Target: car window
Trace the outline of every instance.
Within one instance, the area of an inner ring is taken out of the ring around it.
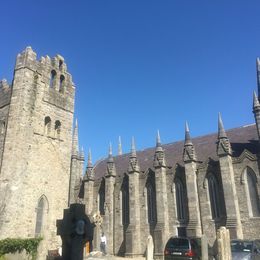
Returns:
[[[231,251],[234,252],[250,252],[252,251],[253,243],[252,241],[231,241]]]
[[[260,250],[260,240],[255,240],[255,248],[259,250]]]
[[[188,239],[182,238],[174,238],[169,240],[166,246],[167,248],[182,249],[189,249],[189,243]]]
[[[192,239],[191,238],[190,244],[191,242],[191,247],[192,249],[196,249],[200,247],[196,240]]]

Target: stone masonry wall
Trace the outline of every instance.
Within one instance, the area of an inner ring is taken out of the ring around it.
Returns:
[[[252,155],[251,155],[240,160],[233,164],[234,165],[235,177],[236,186],[239,206],[243,231],[243,239],[259,239],[260,221],[260,216],[250,216],[249,211],[249,203],[246,192],[246,186],[247,184],[245,180],[244,181],[245,176],[243,176],[245,173],[246,167],[250,167],[253,170],[257,177],[256,187],[258,188],[258,194],[260,194],[260,179],[259,172],[258,163],[256,158],[252,158]]]
[[[6,80],[2,80],[1,82],[0,80],[0,167],[1,169],[2,158],[4,143],[6,132],[6,128],[8,120],[9,107],[11,98],[11,92],[12,92],[11,88],[8,84]]]
[[[63,209],[67,207],[69,182],[71,150],[72,144],[72,128],[74,108],[74,87],[70,76],[66,71],[66,66],[62,57],[58,56],[51,60],[48,56],[36,61],[36,55],[30,47],[17,57],[9,115],[0,177],[1,194],[0,208],[2,207],[0,214],[0,238],[11,237],[35,237],[35,232],[37,208],[39,200],[43,195],[46,199],[43,221],[42,234],[45,240],[41,243],[39,259],[44,259],[48,249],[57,248],[61,243],[56,235],[56,219],[62,218]],[[60,92],[57,86],[50,88],[50,77],[52,69],[65,76],[64,91]],[[49,129],[46,125],[45,117],[51,117],[51,123]],[[60,129],[54,128],[58,120],[61,124]]]
[[[224,194],[221,175],[221,171],[219,161],[209,159],[206,162],[200,163],[196,172],[199,202],[198,206],[200,211],[202,233],[207,236],[209,244],[217,251],[216,238],[216,234],[218,227],[226,225],[226,205],[224,199]],[[243,180],[243,174],[247,166],[250,167],[256,175],[256,186],[259,195],[260,187],[259,165],[256,155],[251,154],[247,151],[238,158],[233,157],[232,159],[234,170],[235,184],[237,193],[239,210],[240,210],[243,235],[244,239],[259,239],[260,217],[249,217],[248,200],[245,190],[245,180]],[[114,231],[113,235],[114,247],[114,253],[123,255],[126,249],[124,227],[122,224],[122,196],[121,191],[123,180],[125,173],[121,170],[115,180],[114,197]],[[185,175],[184,168],[179,165],[174,168],[169,168],[166,173],[168,205],[169,223],[169,237],[178,235],[177,227],[187,227],[188,219],[187,223],[181,222],[177,219],[176,204],[175,186],[174,182],[176,177],[181,178]],[[151,168],[146,171],[139,174],[139,202],[135,204],[139,207],[140,213],[140,240],[133,241],[140,244],[142,253],[145,254],[145,242],[149,234],[153,234],[153,227],[150,227],[148,221],[148,210],[146,185],[149,174],[154,172]],[[210,175],[214,175],[219,186],[218,189],[220,208],[220,217],[213,219],[209,192],[208,179]],[[101,184],[101,180],[96,180],[94,186],[94,211],[98,209],[98,192]],[[107,228],[107,216],[103,216],[106,220],[103,226],[105,233]],[[158,210],[161,210],[161,204],[156,203]],[[129,196],[133,196],[130,188],[129,190]],[[131,207],[128,209],[131,211]]]

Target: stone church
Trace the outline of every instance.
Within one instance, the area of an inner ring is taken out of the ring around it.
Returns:
[[[108,253],[133,257],[141,256],[145,254],[147,235],[152,235],[154,242],[154,249],[155,257],[160,258],[163,254],[165,244],[170,236],[200,236],[204,233],[212,246],[216,245],[216,231],[222,225],[229,229],[231,238],[250,239],[260,239],[260,158],[259,142],[260,134],[260,96],[254,93],[253,100],[253,112],[255,119],[255,124],[245,126],[225,131],[220,113],[216,122],[218,126],[217,133],[192,139],[189,128],[186,122],[183,141],[162,145],[158,132],[155,147],[141,151],[136,151],[133,139],[130,154],[121,154],[121,147],[119,142],[119,156],[113,156],[111,146],[109,150],[108,158],[92,165],[91,154],[89,153],[86,171],[77,194],[87,207],[87,214],[92,215],[100,213],[103,219],[102,227],[96,227],[94,246],[98,247],[99,242],[98,237],[100,230],[104,231],[108,238]],[[257,73],[258,93],[260,93],[260,62],[257,58]]]
[[[107,237],[108,254],[122,255],[133,257],[144,255],[146,240],[150,233],[153,237],[156,257],[161,257],[167,240],[171,236],[200,236],[204,234],[208,237],[210,244],[214,244],[218,227],[225,226],[229,229],[232,238],[260,239],[260,176],[259,172],[260,104],[260,97],[254,94],[253,109],[255,124],[225,131],[221,116],[218,117],[218,133],[191,139],[188,123],[185,128],[183,141],[162,145],[158,132],[155,147],[136,152],[134,139],[130,153],[123,155],[119,144],[119,155],[113,156],[111,146],[107,159],[99,161],[93,166],[89,151],[86,170],[84,172],[84,153],[78,149],[78,127],[76,122],[73,131],[74,102],[75,87],[64,60],[59,54],[52,58],[47,56],[37,59],[36,54],[29,46],[24,51],[17,56],[12,84],[10,85],[3,79],[0,84],[0,238],[13,237],[32,237],[41,235],[45,238],[40,247],[40,259],[44,259],[48,249],[54,249],[61,245],[56,233],[56,220],[62,218],[63,210],[71,203],[77,202],[86,204],[86,212],[94,222],[96,216],[101,216],[102,224],[96,225],[93,245],[95,249],[99,249],[100,232],[104,231]],[[260,61],[257,59],[257,71],[258,93],[260,93]]]

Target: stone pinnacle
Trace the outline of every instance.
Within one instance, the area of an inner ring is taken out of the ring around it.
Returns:
[[[220,112],[218,115],[218,139],[225,138],[227,138],[226,132],[225,132],[221,116]]]

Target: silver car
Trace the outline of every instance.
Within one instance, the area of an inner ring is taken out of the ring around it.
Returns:
[[[255,241],[249,240],[232,240],[231,243],[232,260],[260,260],[260,240],[253,240]]]

